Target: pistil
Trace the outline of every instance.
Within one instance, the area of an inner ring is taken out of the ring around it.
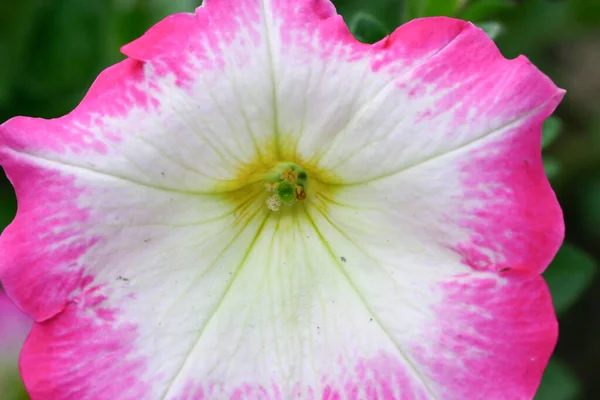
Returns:
[[[305,171],[300,167],[293,163],[280,163],[271,170],[265,177],[265,188],[267,192],[272,193],[266,200],[267,207],[273,211],[278,211],[282,205],[291,206],[301,200],[306,199],[306,190],[308,177]]]

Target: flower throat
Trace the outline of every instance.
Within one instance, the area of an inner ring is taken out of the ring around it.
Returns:
[[[278,211],[282,204],[289,206],[293,205],[297,202],[306,198],[306,192],[308,176],[305,170],[293,163],[280,163],[265,175],[265,189],[272,195],[267,198],[266,203],[268,208],[273,211]]]

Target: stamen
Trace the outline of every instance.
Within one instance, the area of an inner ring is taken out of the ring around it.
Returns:
[[[273,195],[268,197],[266,201],[267,207],[272,211],[278,211],[280,207],[281,203],[277,195],[275,194]]]
[[[306,191],[305,193],[302,186],[297,186],[296,189],[296,197],[298,200],[302,200],[306,199]]]
[[[290,206],[296,203],[297,201],[306,199],[307,174],[302,168],[292,163],[283,163],[278,165],[269,173],[265,177],[265,190],[270,193],[274,193],[267,198],[267,205],[270,210],[274,211],[278,211],[282,203],[283,204]]]

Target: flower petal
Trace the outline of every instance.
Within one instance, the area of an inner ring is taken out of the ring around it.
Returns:
[[[484,32],[470,23],[443,17],[410,21],[384,40],[372,46],[365,46],[339,34],[332,36],[307,31],[281,51],[284,65],[293,65],[289,70],[277,71],[277,80],[286,83],[302,77],[308,86],[289,85],[278,89],[278,112],[293,127],[282,129],[284,140],[295,144],[283,149],[291,151],[290,157],[312,160],[317,167],[331,175],[327,182],[361,183],[391,175],[467,146],[475,147],[489,136],[501,136],[508,128],[521,126],[531,116],[539,115],[545,117],[555,108],[564,93],[524,57],[507,61]]]
[[[280,64],[294,67],[276,70],[278,85],[277,99],[282,153],[289,159],[307,160],[323,173],[325,182],[343,185],[333,198],[336,202],[380,210],[381,214],[372,220],[373,213],[363,213],[366,220],[384,224],[388,221],[422,240],[455,250],[472,268],[500,270],[506,268],[529,269],[540,272],[544,270],[556,252],[564,236],[562,213],[543,170],[540,153],[541,123],[554,110],[564,93],[523,57],[507,61],[484,32],[467,22],[440,17],[412,21],[400,27],[389,37],[374,46],[365,46],[352,39],[341,21],[334,18],[312,23],[319,28],[283,34]],[[309,83],[303,85],[292,84],[297,78]],[[294,20],[305,21],[299,15],[297,8]]]
[[[461,255],[465,264],[476,269],[501,270],[505,268],[527,269],[539,272],[544,270],[556,252],[564,236],[562,213],[544,172],[541,160],[541,123],[554,110],[564,93],[523,57],[507,61],[483,31],[469,23],[446,18],[428,18],[407,23],[383,41],[369,48],[335,39],[336,46],[315,45],[310,49],[319,56],[310,58],[310,64],[302,69],[296,65],[294,74],[303,69],[308,81],[319,83],[280,94],[288,106],[289,121],[294,109],[303,109],[305,117],[297,126],[305,128],[288,134],[297,158],[311,160],[316,170],[323,171],[323,181],[336,189],[321,198],[328,213],[341,214],[332,217],[350,225],[352,211],[337,208],[334,203],[363,209],[354,226],[346,228],[356,232],[363,230],[365,222],[375,230],[394,230],[393,239],[407,247],[428,243],[439,248],[449,248]],[[291,46],[286,54],[291,59],[302,59],[299,50]],[[279,106],[279,116],[284,113],[285,106]]]
[[[217,260],[185,261],[219,244],[208,239],[216,230],[206,229],[204,236],[196,235],[197,242],[211,241],[196,248],[169,247],[151,262],[148,253],[125,257],[112,248],[103,250],[108,254],[116,253],[109,271],[101,271],[63,312],[52,319],[36,325],[25,346],[21,360],[25,379],[34,398],[52,395],[62,398],[132,398],[148,397],[174,399],[225,398],[372,398],[408,399],[445,398],[502,398],[508,381],[513,389],[504,398],[526,398],[534,392],[556,339],[556,323],[545,285],[539,276],[510,272],[501,277],[490,273],[458,274],[442,281],[413,255],[388,261],[371,256],[358,247],[344,246],[345,236],[327,231],[326,225],[298,213],[275,219],[256,216]],[[463,380],[450,379],[450,370],[465,376]],[[143,272],[132,265],[145,265]],[[248,246],[247,253],[235,247]],[[514,354],[508,361],[504,354]]]
[[[242,262],[268,211],[262,201],[254,201],[255,193],[242,195],[232,202],[228,194],[201,195],[181,193],[136,185],[110,178],[102,180],[95,175],[52,170],[54,166],[17,154],[13,162],[30,163],[24,167],[29,181],[21,180],[22,175],[13,175],[18,168],[5,158],[5,165],[12,174],[20,201],[19,216],[2,237],[2,248],[12,262],[3,266],[4,282],[15,295],[20,305],[38,320],[22,351],[21,366],[27,387],[33,398],[152,398],[163,390],[173,376],[175,366],[187,356],[197,332],[207,321],[223,296],[234,273],[242,267]]]
[[[363,184],[334,185],[329,193],[315,200],[318,208],[327,212],[331,220],[347,232],[359,233],[359,241],[367,234],[381,234],[405,252],[425,244],[434,251],[445,253],[450,250],[461,258],[463,264],[471,269],[500,271],[506,269],[532,270],[539,273],[546,268],[561,244],[565,232],[560,207],[544,173],[540,149],[541,123],[554,107],[552,102],[537,114],[529,116],[519,124],[505,127],[496,134],[439,157],[433,158],[389,176],[373,180]],[[437,270],[442,274],[457,272]],[[390,147],[389,153],[393,153],[395,148]]]
[[[416,359],[424,365],[424,372],[431,378],[437,398],[450,399],[530,399],[534,396],[557,339],[558,327],[547,286],[541,277],[530,272],[512,271],[496,275],[478,274],[454,278],[442,283],[439,287],[444,293],[444,300],[434,308],[440,323],[433,326],[419,341]]]
[[[256,0],[251,8],[238,1],[229,6],[226,1],[218,1],[210,7],[200,7],[196,14],[177,14],[164,19],[141,38],[123,48],[130,58],[102,72],[80,105],[67,116],[49,121],[29,118],[14,118],[2,126],[2,144],[10,149],[71,167],[84,168],[105,175],[145,185],[190,192],[215,192],[239,187],[239,170],[251,164],[272,161],[274,153],[272,135],[274,123],[273,84],[268,62],[268,44],[265,35],[265,24],[258,12],[260,2]],[[242,17],[245,24],[235,23]],[[159,51],[168,47],[168,54]],[[229,7],[224,16],[223,6]]]
[[[215,193],[234,193],[251,179],[245,171],[273,156],[271,135],[273,126],[272,82],[264,63],[267,56],[265,40],[259,35],[265,28],[257,13],[259,9],[257,0],[254,7],[233,6],[225,16],[222,8],[226,2],[216,2],[213,6],[200,8],[196,14],[178,14],[164,20],[142,38],[125,48],[133,57],[105,70],[98,78],[80,105],[70,115],[51,120],[17,117],[3,124],[0,130],[1,161],[16,189],[19,200],[19,215],[1,238],[5,255],[0,266],[0,273],[9,291],[14,294],[13,284],[19,287],[19,296],[14,296],[21,307],[39,321],[50,318],[65,307],[65,300],[81,278],[81,259],[97,239],[87,231],[90,205],[78,203],[79,195],[89,187],[88,195],[107,189],[111,194],[104,204],[112,204],[130,190],[137,196],[155,197],[164,207],[176,198],[194,201],[195,207],[203,207],[203,200],[189,200],[188,194],[211,196]],[[160,38],[172,38],[175,58],[170,63],[142,52],[141,48],[158,49]],[[253,43],[263,49],[263,60],[257,54],[247,43]],[[243,26],[232,24],[236,18],[243,16],[248,23]],[[169,215],[177,211],[162,209],[154,211]],[[242,79],[247,71],[254,71],[251,79]],[[219,206],[205,205],[212,211],[219,212]],[[202,73],[189,73],[192,66]],[[46,299],[43,303],[36,301],[41,295]]]
[[[415,385],[423,390],[426,398],[459,399],[497,399],[532,398],[557,340],[557,324],[548,289],[543,279],[536,273],[524,270],[488,272],[473,268],[449,247],[444,249],[443,242],[448,236],[440,226],[416,219],[407,211],[405,220],[389,209],[387,214],[367,203],[362,207],[334,202],[313,199],[306,211],[333,253],[342,255],[344,272],[370,313],[395,344],[397,351],[389,368],[414,369],[418,374]],[[418,392],[399,390],[391,399],[420,398]],[[418,199],[414,202],[426,207],[427,203]],[[406,383],[397,383],[399,388],[408,387]],[[401,202],[397,210],[407,209]],[[390,205],[395,203],[390,193]],[[420,212],[427,216],[426,208]]]

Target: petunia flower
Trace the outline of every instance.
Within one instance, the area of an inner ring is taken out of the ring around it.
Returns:
[[[484,32],[467,22],[446,18],[414,19],[374,46],[356,42],[329,0],[209,0],[193,14],[173,14],[121,50],[128,58],[101,73],[79,106],[68,115],[52,120],[17,117],[1,125],[1,162],[16,191],[19,204],[18,216],[2,235],[0,277],[20,308],[36,320],[19,358],[25,383],[33,400],[210,399],[359,399],[527,399],[533,396],[557,338],[557,325],[548,290],[540,275],[563,240],[563,215],[543,171],[540,152],[541,123],[554,110],[564,93],[523,57],[507,61]]]
[[[11,399],[16,398],[18,392],[23,388],[19,386],[18,361],[19,351],[25,340],[27,334],[31,327],[32,322],[28,317],[15,307],[0,286],[0,398],[5,399]]]

